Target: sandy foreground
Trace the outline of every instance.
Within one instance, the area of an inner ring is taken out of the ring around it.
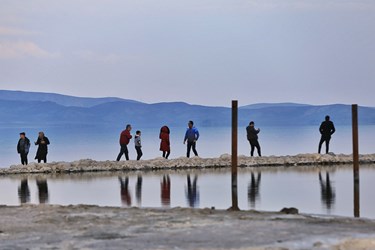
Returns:
[[[252,211],[231,212],[208,209],[188,209],[176,208],[167,210],[157,209],[117,208],[79,205],[81,206],[26,205],[19,207],[12,207],[4,206],[0,207],[0,249],[270,249],[375,249],[375,221],[362,219],[331,217],[315,217],[307,215],[293,215],[278,213],[263,213]]]

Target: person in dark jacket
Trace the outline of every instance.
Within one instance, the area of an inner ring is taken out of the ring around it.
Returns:
[[[332,134],[336,132],[334,125],[332,121],[330,121],[330,117],[328,115],[325,117],[325,121],[322,122],[319,128],[319,130],[321,134],[321,138],[319,143],[318,152],[320,154],[322,145],[325,141],[326,145],[326,154],[330,153],[329,152],[329,144]]]
[[[253,121],[251,121],[246,129],[247,131],[247,138],[250,144],[251,148],[250,156],[251,155],[252,157],[254,153],[254,149],[257,148],[258,155],[261,156],[261,149],[260,145],[258,141],[258,134],[260,131],[260,129],[255,129],[254,125],[255,125]]]
[[[195,126],[194,128],[194,123],[193,121],[189,121],[188,124],[188,128],[185,134],[184,142],[183,143],[185,144],[187,140],[187,158],[189,158],[191,149],[192,149],[195,156],[198,156],[198,154],[196,150],[196,143],[199,138],[199,132],[197,128]]]
[[[168,158],[170,154],[170,130],[167,126],[163,126],[160,131],[160,133],[159,138],[161,139],[160,146],[160,151],[162,151],[163,152],[162,157],[168,159]]]
[[[34,145],[38,145],[37,153],[36,154],[35,159],[37,159],[39,164],[43,159],[44,163],[48,163],[47,162],[48,146],[46,146],[50,144],[49,138],[45,137],[44,132],[39,132],[39,135],[37,140]]]
[[[17,151],[20,155],[21,159],[21,164],[23,165],[27,165],[28,163],[27,155],[28,155],[30,147],[30,141],[26,136],[25,132],[21,132],[20,134],[20,138],[17,145]]]
[[[130,124],[128,124],[127,126],[126,124],[126,129],[121,132],[119,142],[121,147],[120,152],[118,155],[117,160],[117,161],[121,161],[120,160],[123,154],[125,154],[126,161],[127,160],[129,160],[129,152],[127,146],[129,144],[130,140],[132,137],[130,133],[130,132],[132,128]]]

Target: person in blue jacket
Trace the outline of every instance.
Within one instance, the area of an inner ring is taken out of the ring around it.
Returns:
[[[188,123],[188,127],[185,135],[184,142],[183,141],[184,145],[187,141],[187,158],[189,158],[191,149],[192,149],[195,156],[198,156],[198,154],[196,150],[196,143],[199,138],[199,132],[197,128],[195,126],[194,128],[194,123],[193,121],[189,121]]]

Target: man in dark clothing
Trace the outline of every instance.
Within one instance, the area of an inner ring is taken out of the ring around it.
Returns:
[[[189,158],[191,149],[192,149],[196,157],[198,154],[196,150],[196,143],[199,138],[199,133],[198,129],[193,126],[194,125],[193,121],[189,121],[187,130],[184,138],[184,142],[183,143],[185,144],[187,140],[187,158]]]
[[[21,159],[21,164],[23,165],[27,165],[28,163],[27,154],[28,156],[30,145],[30,140],[25,136],[25,132],[21,132],[23,133],[20,133],[20,138],[17,145],[17,151],[20,155]]]
[[[126,161],[127,160],[129,160],[129,157],[127,145],[129,144],[130,140],[132,137],[130,133],[130,132],[132,128],[130,124],[129,123],[126,127],[126,129],[121,132],[120,138],[119,142],[121,147],[120,151],[119,155],[118,153],[117,161],[121,161],[120,160],[123,154],[125,154]]]
[[[246,129],[247,131],[247,138],[251,146],[251,150],[250,154],[252,157],[254,153],[254,149],[257,148],[258,155],[261,156],[261,149],[258,140],[258,134],[260,131],[260,129],[255,129],[254,125],[255,125],[253,121],[251,121]]]
[[[320,154],[321,150],[321,147],[324,142],[326,143],[326,154],[328,154],[329,150],[329,144],[331,137],[331,135],[335,132],[335,128],[333,123],[334,122],[330,121],[330,117],[328,115],[325,117],[325,121],[322,122],[320,126],[319,130],[321,134],[321,139],[319,143],[318,153]]]

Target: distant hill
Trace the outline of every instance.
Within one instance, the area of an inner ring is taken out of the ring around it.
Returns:
[[[86,98],[66,96],[55,94],[6,91],[0,91],[0,124],[11,126],[44,126],[49,125],[68,126],[72,125],[89,126],[123,127],[127,122],[139,127],[159,127],[165,124],[172,126],[186,126],[188,120],[194,120],[198,126],[211,127],[230,126],[231,120],[231,109],[226,107],[210,107],[177,102],[148,104],[140,102],[115,98]],[[327,113],[337,125],[351,125],[351,106],[342,104],[315,106],[311,105],[285,103],[277,104],[258,104],[241,107],[239,111],[239,126],[245,126],[253,119],[258,126],[294,126],[311,125],[318,126]],[[375,125],[375,108],[365,107],[359,107],[359,124],[364,125]]]

